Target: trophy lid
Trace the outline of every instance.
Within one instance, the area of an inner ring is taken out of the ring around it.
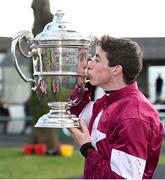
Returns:
[[[46,41],[50,40],[55,41],[67,40],[76,41],[89,41],[89,39],[88,38],[83,36],[77,32],[74,28],[73,24],[72,24],[68,22],[63,21],[64,12],[63,14],[62,10],[58,10],[55,14],[55,15],[52,22],[48,23],[44,28],[44,30],[35,37],[35,40],[38,41]]]

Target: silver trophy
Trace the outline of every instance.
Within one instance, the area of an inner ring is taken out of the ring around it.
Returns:
[[[79,125],[79,118],[69,113],[68,108],[76,105],[80,102],[84,92],[84,88],[86,80],[86,71],[88,56],[88,51],[90,43],[89,39],[81,35],[76,31],[71,23],[63,21],[63,17],[64,13],[60,10],[58,10],[55,15],[53,21],[49,23],[45,26],[43,31],[34,38],[32,33],[27,31],[22,31],[18,33],[13,37],[11,47],[12,58],[16,69],[22,79],[26,82],[31,82],[33,85],[32,89],[36,91],[39,99],[50,107],[50,111],[46,114],[39,118],[38,122],[36,123],[35,127],[61,128],[78,127]],[[32,60],[33,68],[33,78],[27,78],[19,67],[18,58],[19,53],[28,59]],[[75,85],[78,85],[78,89],[77,94],[73,98],[69,100],[71,94]]]

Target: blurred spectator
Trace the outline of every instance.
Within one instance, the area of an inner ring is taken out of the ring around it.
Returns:
[[[32,126],[32,113],[30,101],[27,101],[24,105],[25,118],[25,122],[24,127],[22,133],[23,134],[25,134],[27,129],[27,128],[31,128]]]
[[[6,134],[7,132],[7,126],[10,119],[10,115],[9,110],[7,106],[8,105],[3,102],[0,102],[0,122],[3,126],[3,133]]]
[[[162,79],[160,74],[159,74],[156,80],[156,103],[162,102],[161,101],[161,96],[163,84],[163,79]]]

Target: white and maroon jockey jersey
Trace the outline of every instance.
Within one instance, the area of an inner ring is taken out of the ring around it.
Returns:
[[[163,127],[157,112],[152,105],[138,89],[136,82],[122,89],[113,92],[107,95],[105,95],[94,103],[90,101],[90,92],[85,92],[83,99],[79,105],[71,108],[71,113],[78,115],[83,120],[89,123],[89,129],[91,136],[91,140],[92,144],[95,149],[89,152],[88,156],[85,160],[84,173],[84,178],[99,179],[109,178],[110,179],[122,178],[131,179],[140,179],[144,178],[147,179],[152,178],[153,174],[158,162],[163,135]]]

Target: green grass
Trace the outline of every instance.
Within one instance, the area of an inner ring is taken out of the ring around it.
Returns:
[[[161,156],[159,160],[159,164],[163,165],[164,164],[165,166],[165,154],[161,155]],[[162,148],[165,148],[165,140],[163,140],[162,144]]]
[[[163,140],[162,145],[164,148],[165,146],[165,140]]]
[[[165,155],[161,155],[159,161],[160,166],[161,165],[165,165]]]
[[[83,172],[83,158],[78,151],[74,151],[73,156],[69,157],[55,156],[46,156],[28,155],[23,155],[20,148],[0,148],[0,179],[26,179],[30,178],[35,179],[46,179],[67,178],[79,178],[82,176]],[[160,156],[159,164],[161,165],[165,165],[165,156],[164,154]],[[163,145],[164,147],[164,142]]]
[[[0,179],[15,178],[15,179],[22,178],[20,179],[34,178],[32,179],[41,178],[47,179],[64,178],[72,178],[76,177],[77,178],[82,176],[83,170],[83,159],[79,152],[75,150],[73,156],[69,157],[55,156],[47,156],[27,155],[23,155],[20,148],[0,148]]]

